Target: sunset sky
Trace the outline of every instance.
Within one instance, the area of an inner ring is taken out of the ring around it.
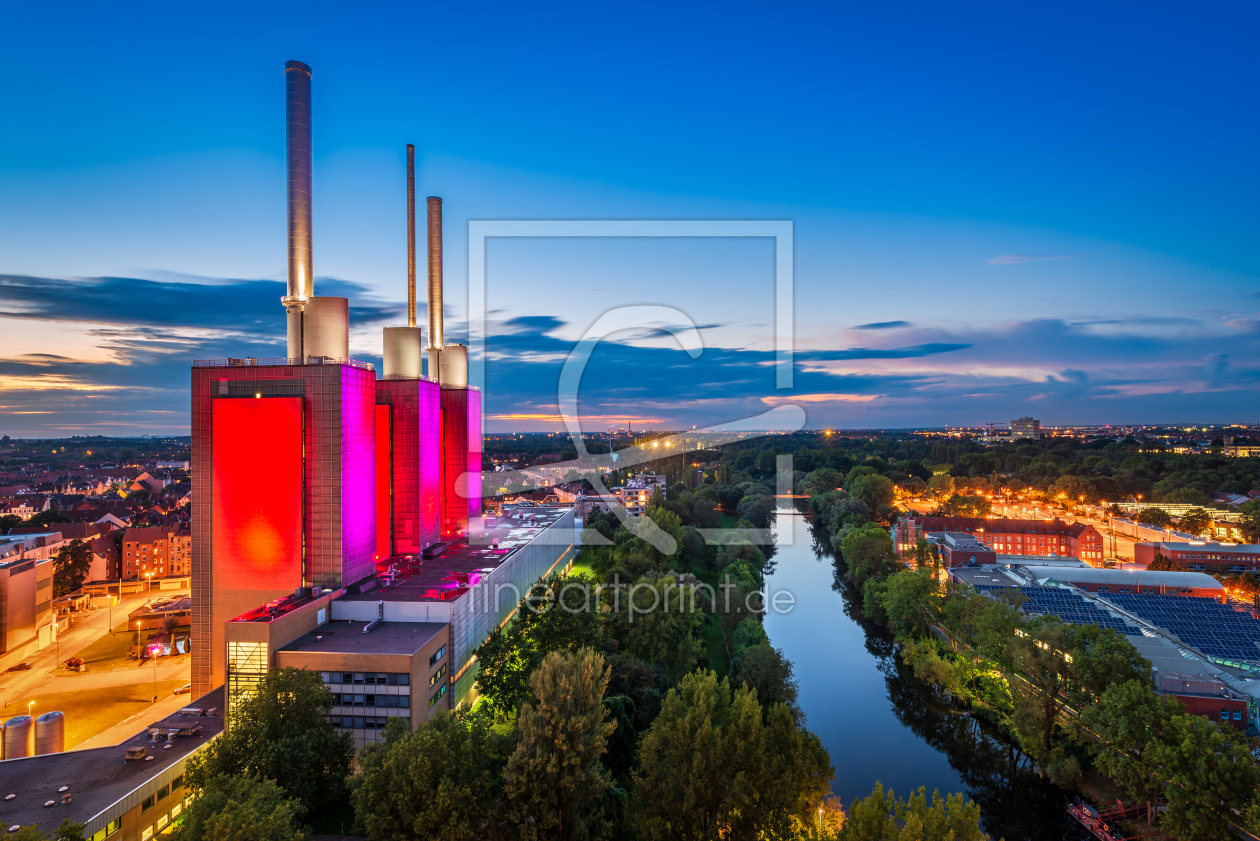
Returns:
[[[379,362],[381,327],[405,323],[405,143],[417,145],[417,193],[445,198],[448,341],[465,339],[468,220],[709,219],[791,220],[793,226],[795,382],[791,391],[774,388],[774,241],[766,238],[492,239],[487,248],[486,429],[555,430],[557,374],[574,342],[609,308],[635,304],[670,305],[700,328],[706,350],[694,360],[651,324],[601,344],[584,376],[581,408],[591,430],[613,423],[666,428],[726,423],[790,401],[804,406],[810,427],[919,427],[1003,422],[1030,413],[1046,423],[1260,422],[1260,190],[1257,10],[1253,4],[1055,4],[1043,6],[929,4],[719,5],[683,12],[674,5],[481,5],[473,26],[462,9],[425,4],[303,4],[260,10],[254,5],[72,4],[7,6],[0,142],[0,432],[25,437],[188,432],[188,368],[194,359],[283,356],[285,246],[284,61],[295,58],[313,66],[316,293],[351,297],[354,355]]]

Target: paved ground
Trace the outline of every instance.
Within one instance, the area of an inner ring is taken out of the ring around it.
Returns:
[[[10,702],[43,694],[136,684],[151,684],[154,680],[154,665],[150,662],[127,669],[96,673],[90,672],[61,676],[53,674],[53,668],[109,632],[111,617],[116,625],[131,611],[143,605],[150,597],[144,593],[125,596],[112,610],[105,608],[79,615],[74,626],[61,635],[59,642],[31,655],[26,661],[32,663],[32,670],[0,674],[0,713],[6,717],[24,713],[13,708],[2,709]],[[159,660],[156,677],[158,681],[189,680],[191,670],[188,656]],[[160,712],[172,704],[172,699],[161,697],[152,717],[155,721],[168,713]],[[138,727],[126,722],[124,729],[132,728],[112,743],[121,741],[149,722],[144,720]],[[187,704],[189,699],[185,696],[176,696],[171,712]],[[98,746],[111,743],[98,736],[84,743]],[[162,597],[174,595],[175,591],[160,593]],[[113,733],[121,723],[105,732]]]

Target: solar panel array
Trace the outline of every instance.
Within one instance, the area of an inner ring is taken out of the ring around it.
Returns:
[[[1024,595],[1026,600],[1021,606],[1022,610],[1030,615],[1056,615],[1067,623],[1079,625],[1093,624],[1106,628],[1111,628],[1122,634],[1142,636],[1140,629],[1098,608],[1082,597],[1071,591],[1059,588],[1036,586],[1022,586],[976,585],[976,589],[987,594],[1001,590],[1016,590]]]
[[[1182,642],[1195,647],[1209,656],[1232,660],[1260,662],[1260,621],[1248,614],[1240,612],[1209,598],[1163,595],[1107,594],[1105,598],[1122,608],[1176,635]]]

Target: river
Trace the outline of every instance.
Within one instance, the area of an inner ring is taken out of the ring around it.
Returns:
[[[779,511],[776,531],[781,538],[791,528],[792,543],[778,542],[766,583],[771,592],[786,590],[795,594],[795,605],[786,613],[767,612],[765,626],[771,641],[793,661],[807,727],[818,734],[830,752],[835,774],[833,789],[845,806],[870,794],[877,780],[903,797],[921,786],[946,794],[962,792],[981,806],[984,829],[996,841],[1090,841],[1092,837],[1065,813],[1066,794],[1037,775],[1029,759],[977,719],[937,701],[929,688],[896,657],[891,638],[885,631],[861,619],[853,595],[836,573],[836,562],[829,546],[816,541],[807,518],[798,513]]]

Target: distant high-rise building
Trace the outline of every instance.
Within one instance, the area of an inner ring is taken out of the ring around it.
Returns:
[[[1010,425],[1012,439],[1028,439],[1037,440],[1041,437],[1040,426],[1040,421],[1031,417],[1026,416],[1019,419],[1012,420]]]

